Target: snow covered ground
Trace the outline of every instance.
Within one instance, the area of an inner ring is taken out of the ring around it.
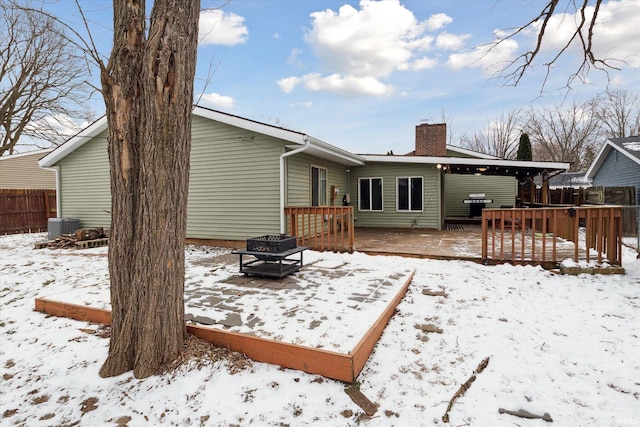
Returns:
[[[170,373],[140,380],[129,374],[102,380],[97,373],[108,352],[108,340],[97,325],[49,316],[33,311],[35,297],[108,282],[106,248],[71,251],[32,250],[34,242],[43,240],[44,235],[0,236],[0,425],[48,426],[52,425],[117,426],[164,425],[211,426],[259,425],[394,426],[440,425],[450,399],[486,356],[490,363],[449,411],[450,426],[539,426],[547,423],[498,413],[499,408],[515,411],[522,409],[540,415],[548,412],[558,426],[640,426],[640,265],[634,251],[626,248],[623,257],[624,276],[562,276],[536,267],[488,266],[459,261],[439,261],[311,252],[309,259],[326,266],[357,264],[380,273],[381,278],[389,273],[389,266],[397,265],[397,271],[418,270],[411,286],[357,381],[361,392],[380,407],[374,417],[369,417],[343,392],[345,384],[317,376],[255,362],[241,371],[225,360],[189,363]],[[216,249],[189,247],[187,284],[210,280],[210,269],[197,267]],[[314,298],[314,311],[335,309],[333,298]],[[424,332],[428,325],[442,329],[442,333]],[[446,296],[430,296],[426,290],[445,292]],[[287,328],[281,338],[295,340]],[[342,324],[330,322],[339,331]]]

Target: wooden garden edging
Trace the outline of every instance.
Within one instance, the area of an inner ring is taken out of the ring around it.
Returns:
[[[253,360],[272,364],[346,382],[353,382],[361,372],[395,309],[406,293],[415,274],[415,269],[391,302],[352,351],[346,354],[292,344],[264,338],[197,325],[186,324],[187,332],[220,347],[243,353]],[[35,298],[35,310],[46,314],[95,323],[111,324],[111,311],[104,309],[57,301],[45,297]]]

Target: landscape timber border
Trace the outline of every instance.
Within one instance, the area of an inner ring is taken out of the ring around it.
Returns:
[[[355,381],[365,365],[397,306],[404,297],[415,275],[415,270],[410,274],[401,288],[385,309],[352,350],[346,354],[293,344],[199,325],[186,324],[187,332],[220,347],[243,353],[253,360],[320,375],[329,378],[350,383]],[[46,297],[35,298],[35,310],[49,315],[94,323],[111,324],[111,310],[53,300],[54,295]]]

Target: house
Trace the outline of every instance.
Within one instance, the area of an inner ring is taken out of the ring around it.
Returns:
[[[492,205],[515,204],[518,178],[547,171],[566,170],[570,165],[563,163],[506,161],[446,145],[446,125],[424,125],[416,127],[416,150],[408,155],[364,155],[348,152],[303,133],[196,106],[193,111],[191,161],[188,207],[187,234],[189,238],[222,241],[236,241],[266,234],[287,233],[284,208],[288,206],[324,206],[352,204],[357,227],[414,227],[442,229],[446,215],[469,215],[469,207],[463,202],[472,192],[485,192]],[[59,217],[80,218],[80,227],[110,227],[110,183],[107,150],[107,119],[102,118],[39,161],[41,167],[56,169]]]
[[[356,227],[411,227],[444,229],[446,219],[474,216],[470,195],[484,195],[486,202],[483,206],[489,208],[498,208],[502,206],[514,206],[519,203],[521,183],[541,174],[568,170],[569,163],[538,162],[505,160],[446,144],[446,124],[423,124],[416,126],[415,149],[406,155],[363,155],[365,165],[353,168],[350,193],[358,195],[356,209]],[[362,193],[368,194],[370,188],[376,188],[375,199],[368,205]]]
[[[38,160],[52,151],[52,149],[40,150],[5,156],[0,157],[0,189],[55,189],[56,182],[55,173],[49,170],[43,169],[38,166]]]
[[[615,138],[611,138],[607,139],[599,151],[586,173],[586,178],[592,180],[593,186],[616,187],[635,187],[635,191],[636,205],[640,205],[640,135],[635,137]]]
[[[187,229],[187,236],[196,239],[235,241],[266,234],[284,233],[284,205],[301,206],[328,205],[330,188],[346,188],[348,168],[364,164],[362,157],[330,145],[305,134],[196,106],[193,111]],[[107,148],[107,120],[103,117],[75,136],[40,161],[40,166],[54,168],[57,176],[59,217],[80,218],[80,227],[110,227],[111,219],[110,175]]]
[[[579,172],[563,172],[548,178],[549,190],[553,190],[567,188],[588,188],[592,186],[592,181],[586,178],[586,171]],[[542,185],[542,177],[539,176],[535,178],[535,184],[539,189]]]

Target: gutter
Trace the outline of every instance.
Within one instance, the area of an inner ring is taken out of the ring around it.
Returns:
[[[43,169],[52,171],[55,173],[56,189],[56,217],[59,218],[61,217],[61,191],[60,170],[60,166],[55,166],[47,167],[39,166]]]
[[[280,234],[284,235],[286,232],[286,219],[284,211],[285,205],[285,161],[284,163],[285,158],[302,152],[308,149],[311,145],[308,138],[305,134],[303,137],[304,144],[305,145],[292,151],[286,152],[281,155],[279,159],[280,173]]]

